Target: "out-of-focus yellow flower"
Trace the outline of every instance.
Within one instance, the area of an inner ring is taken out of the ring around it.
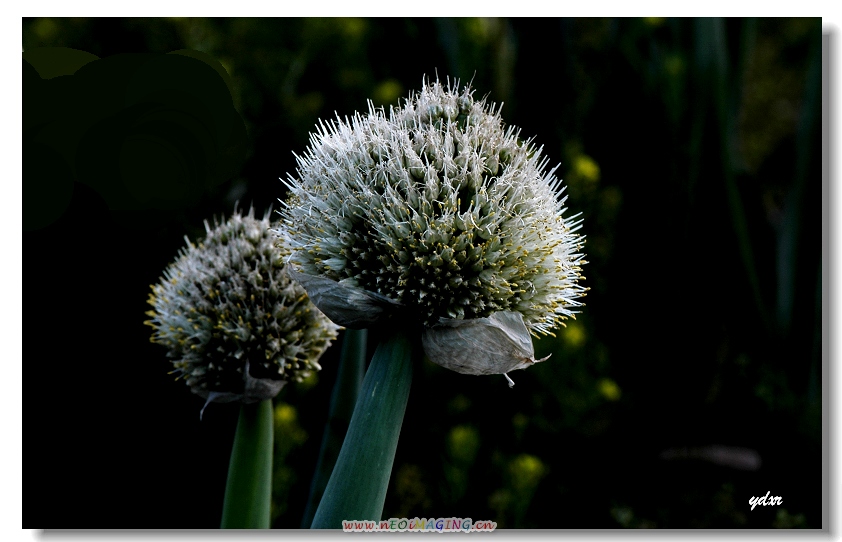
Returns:
[[[293,423],[297,420],[297,413],[294,407],[291,405],[283,403],[279,403],[275,408],[274,415],[276,423],[280,425],[285,425]]]
[[[600,178],[600,169],[597,163],[590,157],[581,153],[574,160],[574,170],[576,174],[586,181],[594,182],[598,182]]]
[[[388,105],[389,104],[396,104],[404,92],[401,84],[396,79],[388,79],[378,84],[373,93],[373,101],[378,104]]]
[[[510,464],[510,472],[512,477],[513,486],[518,489],[534,489],[540,481],[547,473],[547,469],[543,462],[538,457],[528,454],[519,454]]]
[[[621,395],[621,391],[618,385],[611,379],[607,378],[603,378],[598,381],[597,386],[601,395],[610,401],[616,401],[620,399]]]
[[[583,345],[586,340],[586,333],[584,327],[577,322],[573,321],[566,326],[562,335],[564,341],[568,345],[574,348],[577,348]]]
[[[478,432],[474,427],[467,425],[461,425],[452,428],[448,436],[448,451],[453,459],[465,464],[472,463],[479,449],[480,441]]]

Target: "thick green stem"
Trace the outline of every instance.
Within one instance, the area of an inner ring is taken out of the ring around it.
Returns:
[[[302,528],[307,528],[311,525],[318,505],[321,500],[337,459],[348,428],[353,410],[357,400],[365,371],[368,331],[364,329],[359,330],[347,329],[344,333],[340,363],[333,391],[319,456],[310,491],[308,502],[301,524]]]
[[[271,398],[254,404],[242,404],[233,445],[225,493],[221,526],[224,529],[268,529],[270,525],[270,517],[273,441],[273,406]]]
[[[411,385],[414,346],[407,331],[396,331],[381,341],[374,355],[364,380],[342,448],[311,527],[317,529],[342,529],[342,520],[379,520],[381,515]]]

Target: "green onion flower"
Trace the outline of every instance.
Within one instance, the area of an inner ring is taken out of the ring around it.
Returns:
[[[563,187],[532,140],[521,140],[518,128],[505,126],[496,107],[474,99],[470,88],[458,89],[458,83],[446,87],[435,81],[387,113],[370,105],[368,114],[321,124],[305,154],[297,157],[297,174],[285,181],[291,193],[281,210],[283,227],[277,233],[290,248],[290,274],[305,287],[314,303],[337,324],[353,328],[367,327],[397,314],[421,323],[424,350],[430,360],[463,374],[502,374],[536,363],[530,334],[546,334],[576,312],[587,289],[580,285],[584,238],[576,233],[582,221],[565,215]]]
[[[283,259],[290,254],[271,232],[268,215],[261,220],[256,219],[252,208],[247,216],[237,212],[228,220],[211,228],[205,221],[206,237],[196,245],[188,240],[175,262],[168,266],[160,282],[152,286],[150,319],[146,323],[155,329],[151,340],[166,347],[178,377],[183,378],[193,393],[207,399],[206,403],[239,401],[251,403],[273,398],[288,380],[299,381],[320,368],[317,360],[336,337],[338,327],[325,317],[309,300],[304,289],[287,275]]]

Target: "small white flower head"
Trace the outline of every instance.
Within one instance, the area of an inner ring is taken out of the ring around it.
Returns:
[[[436,80],[387,113],[370,105],[368,114],[320,125],[304,155],[297,157],[297,174],[286,181],[290,194],[281,211],[284,228],[278,231],[291,248],[292,276],[306,287],[314,302],[338,324],[363,328],[396,311],[415,317],[425,327],[423,345],[430,360],[461,372],[476,374],[501,373],[535,363],[529,332],[543,335],[574,314],[586,289],[579,284],[584,240],[577,232],[581,221],[565,217],[563,188],[532,141],[519,139],[519,129],[505,126],[496,107],[474,99],[471,88],[459,89],[459,83],[445,87]],[[481,328],[492,337],[479,340]]]
[[[270,231],[269,215],[258,221],[252,208],[248,215],[235,214],[228,220],[211,228],[205,221],[207,236],[196,244],[188,241],[176,260],[167,267],[160,282],[152,286],[150,319],[146,323],[155,329],[150,340],[166,347],[178,376],[185,379],[192,392],[210,401],[226,402],[238,400],[248,403],[274,397],[288,380],[299,381],[320,368],[317,360],[336,337],[338,328],[309,301],[305,290],[288,276],[283,260],[289,253]]]

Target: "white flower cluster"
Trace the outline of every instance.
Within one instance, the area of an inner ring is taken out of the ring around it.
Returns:
[[[236,212],[229,220],[212,228],[205,222],[207,236],[197,245],[188,240],[175,262],[168,266],[160,282],[152,286],[150,319],[146,323],[155,329],[151,340],[166,347],[177,375],[184,378],[193,392],[211,401],[233,401],[253,402],[274,397],[286,381],[303,379],[312,371],[320,369],[317,360],[336,337],[338,328],[310,302],[304,289],[287,275],[283,260],[288,253],[272,234],[268,215],[262,220],[255,219],[253,209],[245,217]]]
[[[586,289],[579,284],[583,239],[577,232],[581,222],[564,217],[563,187],[531,140],[521,140],[517,128],[505,127],[497,109],[473,98],[471,90],[433,82],[408,99],[404,106],[386,112],[371,107],[368,114],[320,125],[304,155],[297,157],[297,176],[287,179],[290,194],[281,211],[284,228],[278,232],[290,246],[293,276],[307,288],[314,302],[338,324],[365,326],[399,307],[416,318],[429,330],[448,330],[447,345],[457,333],[461,342],[470,339],[468,320],[516,333],[521,357],[534,362],[522,336],[526,331],[546,333],[575,312]],[[342,298],[365,299],[368,306],[380,306],[380,314],[368,307],[369,318],[339,305]],[[447,366],[449,362],[430,354],[441,341],[425,337],[424,346],[432,360]],[[461,371],[484,375],[485,368],[462,367]],[[511,369],[525,366],[521,358]]]

